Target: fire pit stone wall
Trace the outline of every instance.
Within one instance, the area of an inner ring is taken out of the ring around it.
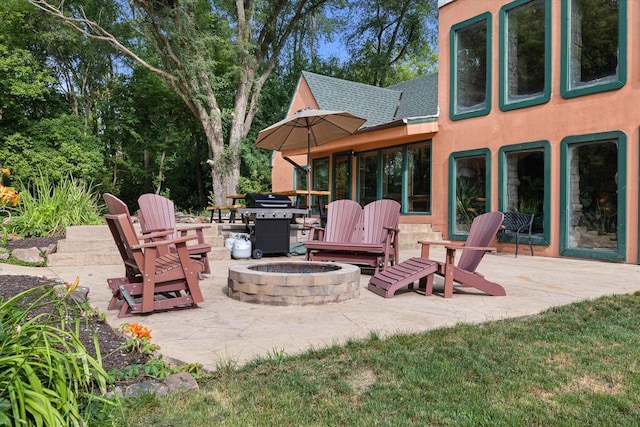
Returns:
[[[239,301],[272,305],[315,305],[340,302],[359,297],[360,277],[360,269],[356,266],[338,263],[303,262],[283,262],[244,264],[239,264],[229,267],[228,290],[228,296]]]

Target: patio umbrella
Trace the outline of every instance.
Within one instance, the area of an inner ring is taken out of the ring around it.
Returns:
[[[307,147],[307,204],[310,205],[311,178],[310,163],[310,156],[311,146],[319,146],[354,133],[366,120],[343,111],[331,111],[306,108],[296,112],[295,114],[260,131],[255,145],[256,147],[281,151],[298,148]]]

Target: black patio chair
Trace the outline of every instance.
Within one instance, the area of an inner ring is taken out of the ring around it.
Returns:
[[[516,247],[515,256],[517,257],[518,253],[519,241],[522,236],[527,236],[530,249],[531,256],[533,256],[532,237],[532,228],[535,215],[533,214],[517,212],[504,212],[503,229],[503,233],[515,233]]]

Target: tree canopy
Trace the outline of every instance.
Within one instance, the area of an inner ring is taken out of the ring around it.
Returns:
[[[402,2],[394,6],[342,0],[268,0],[264,1],[152,0],[7,0],[0,5],[0,158],[0,165],[19,169],[16,179],[28,179],[34,164],[51,171],[72,172],[133,202],[141,192],[161,192],[179,200],[177,205],[191,208],[205,206],[209,192],[214,192],[217,205],[225,203],[224,195],[241,191],[267,190],[270,181],[269,152],[252,147],[257,131],[283,118],[302,69],[373,84],[383,84],[414,77],[434,67],[435,0],[419,1],[417,6]],[[392,18],[399,37],[378,39],[387,46],[387,61],[377,61],[367,53],[379,21],[370,20],[372,14],[383,11]],[[328,41],[346,43],[352,58],[321,54],[321,46]],[[367,37],[357,38],[350,29],[355,23]],[[348,21],[344,15],[356,8],[359,12]],[[414,15],[427,27],[412,24]],[[420,37],[427,49],[418,49]],[[27,153],[22,159],[15,153]]]

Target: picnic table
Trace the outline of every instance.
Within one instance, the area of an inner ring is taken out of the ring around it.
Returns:
[[[210,222],[213,223],[214,221],[214,215],[217,210],[218,216],[218,223],[222,223],[222,210],[229,210],[229,223],[235,223],[236,215],[238,209],[247,207],[243,204],[236,203],[240,200],[244,200],[246,194],[236,194],[224,196],[225,198],[233,201],[230,205],[218,205],[208,206],[206,210],[211,211]]]

